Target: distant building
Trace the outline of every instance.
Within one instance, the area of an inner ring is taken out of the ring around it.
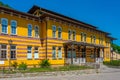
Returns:
[[[28,12],[29,13],[24,13],[16,10],[3,7],[0,7],[0,63],[4,63],[4,66],[8,66],[15,61],[19,64],[24,61],[27,65],[31,66],[36,65],[42,60],[45,59],[49,59],[50,63],[53,65],[75,64],[80,64],[90,62],[99,62],[102,57],[104,61],[110,61],[110,52],[111,54],[110,47],[110,41],[115,39],[111,37],[109,37],[109,33],[100,30],[96,27],[91,25],[74,19],[57,13],[55,12],[44,9],[37,6],[33,6]]]

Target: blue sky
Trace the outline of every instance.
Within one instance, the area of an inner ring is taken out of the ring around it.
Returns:
[[[101,30],[109,32],[113,35],[110,36],[112,36],[118,39],[119,40],[117,40],[113,42],[119,45],[120,45],[120,29],[119,31],[120,27],[120,0],[0,0],[1,1],[5,3],[6,4],[8,4],[15,9],[23,12],[27,12],[33,5],[37,5],[43,8],[45,8],[51,10],[55,12],[57,12],[76,19],[84,22],[88,23],[97,27]]]

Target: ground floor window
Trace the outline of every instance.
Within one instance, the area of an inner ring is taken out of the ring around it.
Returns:
[[[32,59],[32,48],[33,47],[29,46],[27,48],[27,59]]]
[[[52,59],[56,59],[56,47],[54,45],[52,48]]]
[[[10,56],[11,59],[16,59],[16,46],[14,45],[9,46],[11,47],[11,51]]]
[[[6,59],[7,57],[7,45],[0,45],[0,59]]]
[[[34,50],[34,58],[37,59],[39,58],[39,54],[38,47],[35,47]]]
[[[60,47],[58,47],[58,58],[61,59],[62,59],[62,48]]]

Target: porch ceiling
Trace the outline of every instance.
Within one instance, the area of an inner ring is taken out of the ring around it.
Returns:
[[[89,43],[83,42],[71,41],[67,41],[69,42],[65,42],[64,45],[72,45],[85,46],[97,47],[102,48],[109,48],[102,45],[100,45]]]

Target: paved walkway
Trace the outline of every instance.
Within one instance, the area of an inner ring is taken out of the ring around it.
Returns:
[[[1,78],[0,80],[120,80],[120,69],[110,68],[107,67],[103,65],[100,66],[102,67],[98,70],[85,70],[69,71],[65,71],[53,72],[37,73],[33,73],[31,76],[31,73],[24,74],[21,76],[16,76],[19,78]],[[10,74],[9,77],[12,77]],[[13,77],[15,77],[14,75]],[[97,72],[99,73],[96,73]]]

